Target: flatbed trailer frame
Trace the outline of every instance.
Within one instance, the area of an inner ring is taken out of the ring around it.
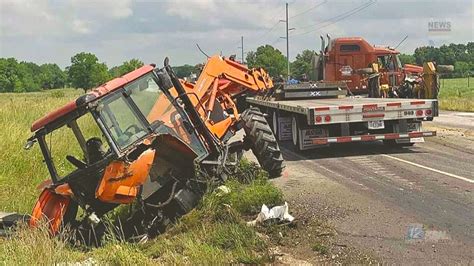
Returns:
[[[297,149],[304,150],[325,146],[334,143],[341,143],[363,141],[373,141],[382,140],[388,144],[412,145],[416,142],[422,142],[424,137],[436,136],[436,131],[423,131],[421,126],[423,120],[431,120],[438,115],[438,100],[428,99],[371,98],[356,97],[322,98],[279,100],[261,96],[246,99],[250,105],[258,107],[267,114],[279,141],[292,140]]]

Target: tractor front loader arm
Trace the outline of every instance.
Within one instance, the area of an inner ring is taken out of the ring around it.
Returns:
[[[273,88],[273,82],[271,78],[264,69],[260,68],[250,69],[238,62],[216,55],[209,58],[207,62],[203,68],[199,77],[195,84],[180,81],[188,94],[193,94],[189,98],[204,122],[211,132],[220,139],[224,137],[230,128],[235,128],[240,115],[237,109],[236,98],[244,93],[259,94],[264,93]]]
[[[242,89],[250,90],[256,92],[262,92],[273,87],[273,81],[263,68],[250,69],[237,62],[216,55],[209,58],[200,75],[194,87],[195,88],[195,92],[200,100],[211,89],[216,86],[221,88],[226,93],[232,94],[241,92]],[[232,82],[233,84],[244,88],[238,90],[233,86],[225,86],[221,81],[221,86],[218,86],[219,80],[224,80]]]

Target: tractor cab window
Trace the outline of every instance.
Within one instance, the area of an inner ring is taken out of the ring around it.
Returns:
[[[171,111],[175,111],[173,106],[166,96],[160,89],[158,85],[153,78],[153,74],[150,73],[126,86],[125,88],[130,94],[131,98],[140,110],[150,124],[161,122],[166,122],[166,114]]]
[[[76,119],[70,120],[63,126],[51,132],[45,136],[45,141],[57,173],[59,178],[63,178],[77,169],[84,168],[101,160],[109,151],[109,147],[107,142],[100,129],[91,114],[88,113]]]
[[[105,126],[116,143],[119,149],[124,150],[131,144],[143,138],[148,134],[147,125],[141,120],[139,116],[134,110],[131,104],[122,93],[116,93],[116,94],[101,101],[97,109]]]
[[[128,84],[124,88],[124,94],[130,96],[126,98],[122,95],[118,98],[107,102],[115,102],[120,100],[120,108],[112,108],[108,114],[105,112],[107,103],[101,107],[101,116],[105,122],[106,126],[111,128],[112,137],[119,143],[119,146],[124,147],[139,139],[147,134],[146,127],[147,125],[156,134],[169,134],[175,136],[188,145],[198,154],[203,154],[205,150],[201,142],[195,134],[186,127],[186,123],[177,107],[176,107],[155,81],[153,73],[149,73]],[[124,135],[120,133],[121,130],[115,130],[119,132],[115,133],[113,131],[121,126],[114,126],[114,116],[127,116],[127,121],[117,121],[117,124],[132,123],[135,130]],[[139,117],[143,117],[145,121],[140,120]],[[134,110],[139,111],[139,113],[134,113]],[[129,139],[130,133],[134,134]],[[132,105],[137,107],[132,108]],[[142,122],[147,124],[145,126]],[[121,135],[124,136],[119,139]]]

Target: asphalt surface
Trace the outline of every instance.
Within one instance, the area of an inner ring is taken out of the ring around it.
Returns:
[[[465,112],[445,111],[441,110],[439,116],[440,117],[436,117],[433,123],[429,122],[426,124],[430,125],[432,124],[452,127],[466,129],[474,130],[474,112]]]
[[[429,124],[430,130],[441,127],[437,137],[425,139],[425,143],[418,143],[412,147],[389,147],[377,142],[367,143],[342,144],[328,148],[297,153],[289,143],[282,143],[282,150],[287,164],[283,176],[273,182],[283,190],[291,210],[297,216],[326,221],[332,225],[338,233],[334,241],[336,247],[353,247],[386,263],[433,264],[474,263],[474,138],[471,129],[474,117],[470,114],[449,113]],[[295,256],[312,261],[312,253],[305,250],[294,250]]]

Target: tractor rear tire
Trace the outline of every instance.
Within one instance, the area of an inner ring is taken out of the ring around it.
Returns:
[[[261,111],[257,107],[252,107],[242,112],[241,118],[243,121],[243,127],[246,134],[246,139],[250,142],[250,146],[261,167],[268,172],[270,178],[275,178],[280,176],[284,167],[283,164],[283,158],[275,136],[270,126]]]

